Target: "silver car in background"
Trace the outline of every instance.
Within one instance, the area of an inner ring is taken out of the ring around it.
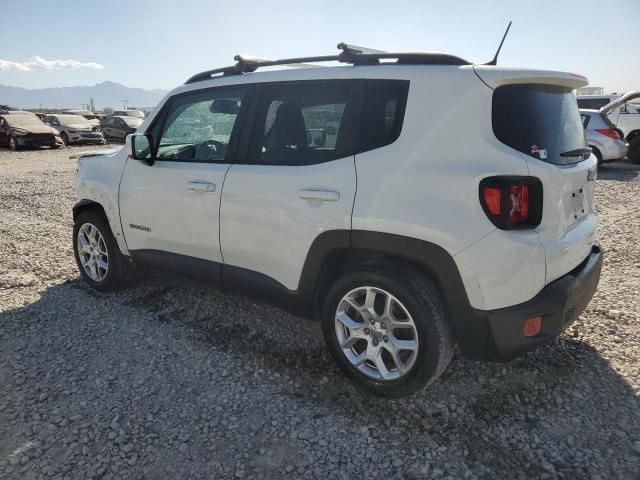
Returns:
[[[624,141],[623,136],[621,131],[617,129],[608,121],[606,117],[597,110],[581,109],[580,112],[585,132],[585,136],[588,146],[592,148],[593,154],[597,157],[598,165],[620,159],[626,156],[628,144]]]
[[[84,117],[79,115],[63,114],[49,114],[43,118],[43,122],[58,130],[62,139],[66,145],[83,143],[102,144],[106,143],[105,139],[99,128],[94,126]]]

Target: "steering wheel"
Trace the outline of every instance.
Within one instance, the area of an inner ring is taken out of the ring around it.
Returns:
[[[211,139],[200,143],[200,147],[209,147],[216,156],[224,156],[227,149],[227,145],[221,142]]]

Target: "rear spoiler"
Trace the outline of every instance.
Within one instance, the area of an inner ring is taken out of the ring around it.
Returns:
[[[503,85],[512,84],[545,84],[565,87],[575,89],[588,85],[588,79],[584,76],[577,74],[564,72],[513,68],[506,68],[484,65],[475,65],[473,68],[478,77],[488,86],[493,89]]]

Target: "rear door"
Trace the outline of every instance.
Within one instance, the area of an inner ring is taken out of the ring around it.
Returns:
[[[221,247],[225,264],[223,277],[226,285],[232,286],[243,277],[262,278],[273,285],[291,290],[297,290],[302,269],[313,241],[324,232],[334,230],[349,231],[356,184],[353,147],[356,107],[355,97],[356,81],[334,80],[330,81],[304,81],[260,86],[252,117],[251,133],[240,161],[231,166],[225,180],[221,208]]]
[[[536,230],[545,248],[548,283],[567,273],[583,261],[588,255],[594,242],[596,219],[593,205],[596,169],[596,157],[571,152],[586,146],[582,122],[571,87],[549,84],[531,84],[509,84],[497,87],[494,91],[492,121],[494,133],[501,142],[517,150],[525,159],[531,176],[539,178],[543,185],[543,214],[541,223]]]
[[[190,268],[192,274],[203,269],[215,276],[221,269],[222,260],[219,239],[219,204],[225,175],[232,160],[241,110],[251,87],[228,87],[188,93],[173,98],[158,119],[147,132],[152,134],[157,144],[157,153],[153,163],[128,158],[121,181],[119,198],[122,225],[128,248],[134,258],[149,262],[159,262],[160,267],[174,265]]]

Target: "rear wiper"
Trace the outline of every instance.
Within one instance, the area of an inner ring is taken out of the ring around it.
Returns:
[[[592,149],[589,147],[582,147],[576,149],[570,150],[566,152],[560,153],[560,156],[565,157],[575,157],[588,155],[592,153]]]

